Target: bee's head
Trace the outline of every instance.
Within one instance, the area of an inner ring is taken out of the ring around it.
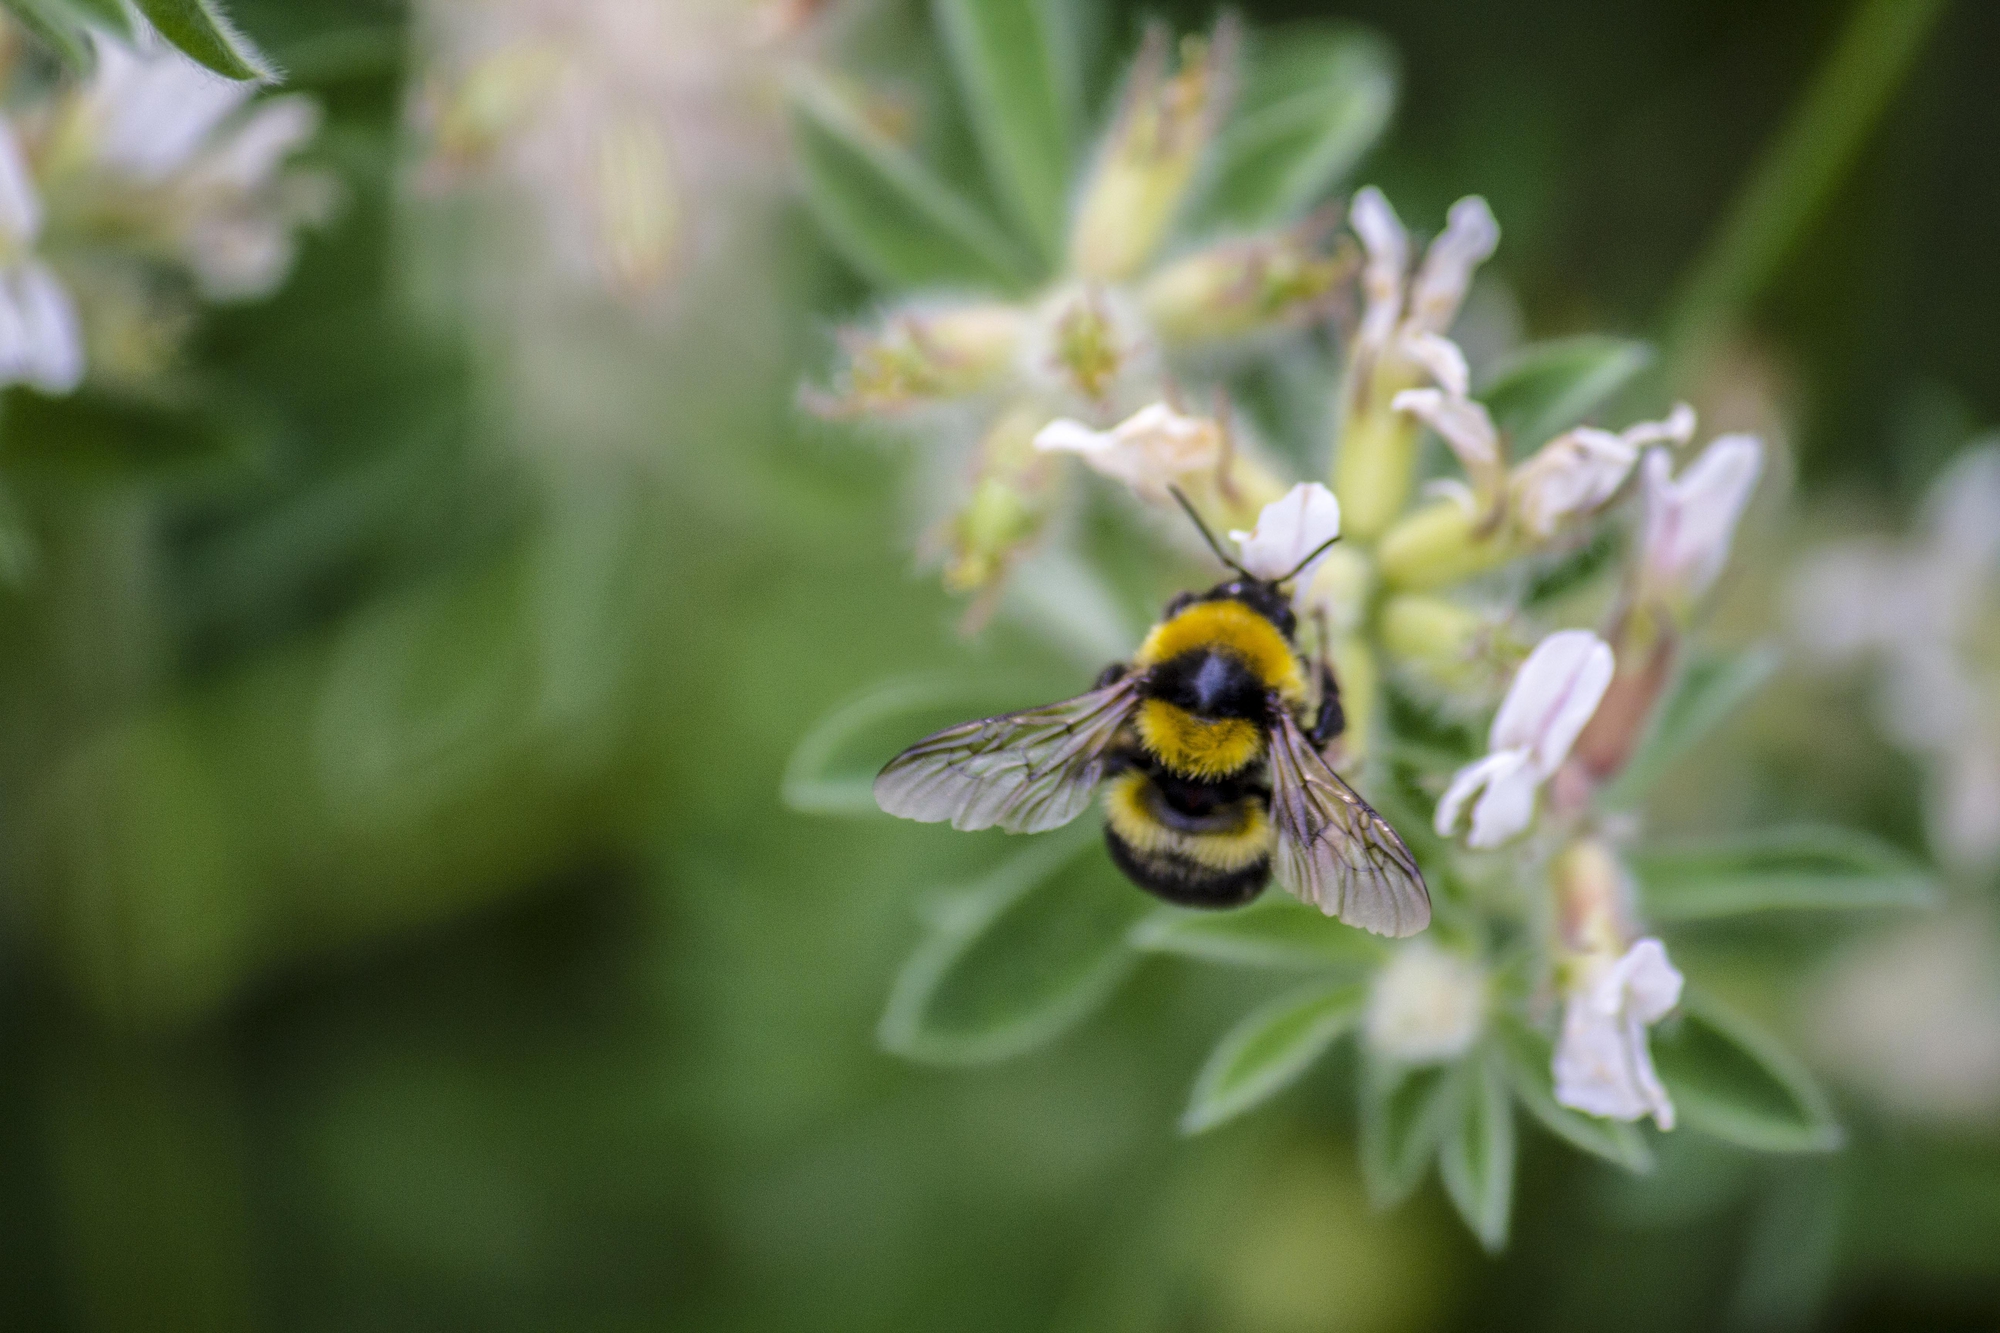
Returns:
[[[1282,589],[1338,538],[1332,538],[1308,555],[1294,568],[1277,578],[1267,579],[1254,575],[1224,551],[1192,505],[1178,487],[1169,487],[1170,492],[1194,524],[1212,551],[1238,576],[1217,585],[1199,598],[1185,594],[1168,607],[1169,617],[1189,602],[1230,599],[1241,602],[1273,622],[1290,638],[1296,625],[1290,596]]]

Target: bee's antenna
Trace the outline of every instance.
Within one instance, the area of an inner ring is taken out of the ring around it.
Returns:
[[[1255,578],[1225,552],[1191,503],[1178,487],[1170,485],[1167,489],[1197,528],[1210,548],[1222,563],[1247,578]]]
[[[1340,536],[1337,534],[1318,546],[1285,575],[1270,581],[1275,584],[1283,583],[1295,577],[1323,553],[1340,540]]]

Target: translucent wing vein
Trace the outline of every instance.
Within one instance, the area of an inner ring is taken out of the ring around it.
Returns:
[[[1062,702],[947,728],[917,743],[890,762],[874,782],[875,801],[887,813],[923,822],[947,821],[962,831],[997,827],[1016,833],[1040,832],[1067,824],[1086,808],[1105,773],[1106,751],[1136,704],[1136,679],[1130,679]]]
[[[1271,738],[1272,818],[1276,836],[1272,867],[1277,881],[1298,898],[1347,923],[1385,936],[1411,935],[1427,927],[1431,913],[1427,888],[1414,858],[1397,832],[1323,761],[1286,710],[1278,706]]]

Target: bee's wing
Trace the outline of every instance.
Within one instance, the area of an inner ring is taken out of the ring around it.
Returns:
[[[873,790],[878,805],[890,814],[925,822],[950,821],[956,829],[973,830],[997,826],[1011,833],[1041,832],[1068,823],[1084,810],[1105,774],[1106,752],[1138,701],[1137,678],[1129,677],[1119,683],[1058,703],[950,727],[924,739],[892,760],[877,777]]]
[[[1289,711],[1279,707],[1270,740],[1271,814],[1276,836],[1272,864],[1277,881],[1298,898],[1347,923],[1385,936],[1412,935],[1429,925],[1431,910],[1427,888],[1414,858],[1397,832],[1335,773],[1305,738]]]

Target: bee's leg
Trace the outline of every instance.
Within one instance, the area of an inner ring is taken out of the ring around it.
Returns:
[[[1315,747],[1323,752],[1329,744],[1343,734],[1346,728],[1346,720],[1338,686],[1328,659],[1329,636],[1324,613],[1316,610],[1315,619],[1318,631],[1318,644],[1316,665],[1320,688],[1320,700],[1316,717],[1309,738]]]
[[[1315,747],[1322,750],[1346,731],[1346,720],[1338,686],[1329,666],[1322,660],[1318,666],[1320,682],[1320,700],[1314,724],[1309,734],[1309,739]]]
[[[1125,663],[1119,662],[1110,663],[1099,675],[1092,688],[1097,689],[1102,689],[1114,684],[1123,679],[1129,669]]]

